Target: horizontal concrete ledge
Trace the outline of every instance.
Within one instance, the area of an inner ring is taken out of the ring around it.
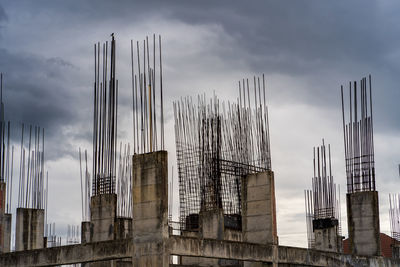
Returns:
[[[97,261],[119,259],[132,257],[133,243],[131,239],[124,239],[126,240],[106,241],[89,243],[57,247],[41,249],[0,254],[0,266],[51,266],[73,264],[87,262],[93,262]]]

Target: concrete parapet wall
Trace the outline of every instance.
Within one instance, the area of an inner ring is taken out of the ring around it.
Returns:
[[[38,249],[44,247],[44,209],[39,209],[17,208],[16,229],[16,236],[15,245],[17,251],[26,250]]]
[[[349,242],[349,246],[351,254],[362,256],[381,256],[380,241],[379,209],[378,198],[378,191],[367,191],[365,192],[359,192],[347,194],[347,214],[348,220]]]

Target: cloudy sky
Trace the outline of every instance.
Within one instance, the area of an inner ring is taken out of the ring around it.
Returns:
[[[113,31],[118,39],[118,78],[120,82],[119,139],[131,142],[130,64],[129,53],[130,40],[140,40],[154,33],[163,35],[163,53],[167,147],[171,166],[176,165],[173,126],[172,101],[184,95],[195,96],[200,93],[214,94],[228,100],[234,100],[237,93],[237,80],[266,73],[272,152],[272,166],[275,173],[278,223],[278,234],[282,245],[306,246],[306,233],[303,190],[310,187],[312,172],[312,147],[320,144],[322,138],[331,144],[333,171],[336,182],[342,185],[342,199],[343,231],[346,235],[344,154],[341,115],[340,86],[372,73],[375,128],[375,145],[377,184],[380,198],[381,230],[389,233],[388,212],[388,194],[400,191],[398,164],[400,160],[400,121],[398,117],[400,93],[400,18],[398,14],[400,3],[394,0],[380,1],[231,1],[84,1],[17,1],[5,0],[0,3],[0,72],[4,73],[4,98],[6,118],[16,123],[30,123],[46,128],[46,165],[49,172],[49,221],[57,223],[58,234],[65,234],[67,224],[79,224],[81,220],[78,148],[90,150],[92,108],[93,58],[93,43],[108,40]],[[16,131],[14,141],[18,142],[20,137]],[[178,212],[178,205],[174,206],[174,217]],[[176,192],[174,202],[179,203]]]

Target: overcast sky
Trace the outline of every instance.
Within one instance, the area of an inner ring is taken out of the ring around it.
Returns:
[[[49,171],[49,221],[56,222],[59,234],[65,234],[67,224],[80,224],[81,213],[78,147],[91,151],[92,117],[93,47],[94,42],[108,40],[113,31],[118,41],[118,78],[120,82],[119,139],[131,142],[130,64],[129,53],[130,40],[142,40],[146,35],[161,34],[163,38],[163,55],[167,148],[171,166],[176,164],[173,126],[172,101],[184,95],[194,96],[202,92],[210,96],[214,92],[223,99],[235,100],[238,80],[266,73],[272,152],[272,167],[275,172],[278,232],[280,244],[306,247],[306,233],[303,190],[311,186],[312,166],[312,147],[320,145],[322,137],[331,144],[333,172],[336,182],[341,184],[343,231],[346,236],[344,154],[341,115],[340,86],[372,73],[375,128],[376,181],[380,199],[381,231],[389,233],[388,212],[388,193],[398,193],[400,182],[397,165],[400,161],[400,122],[399,118],[400,80],[400,22],[398,1],[224,1],[64,1],[17,1],[5,0],[0,3],[0,72],[4,73],[4,98],[6,119],[18,123],[31,123],[46,128],[46,166]],[[179,207],[175,204],[174,213],[176,219]],[[17,143],[20,137],[16,131],[14,139]],[[174,199],[178,204],[178,196],[175,192]]]

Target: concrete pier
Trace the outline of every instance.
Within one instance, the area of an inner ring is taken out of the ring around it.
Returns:
[[[15,247],[16,251],[28,250],[44,248],[44,209],[39,209],[17,208],[16,221],[16,232]]]
[[[381,256],[380,241],[379,209],[378,198],[378,191],[366,191],[364,192],[358,192],[347,194],[347,210],[350,252],[355,255],[362,256]]]

